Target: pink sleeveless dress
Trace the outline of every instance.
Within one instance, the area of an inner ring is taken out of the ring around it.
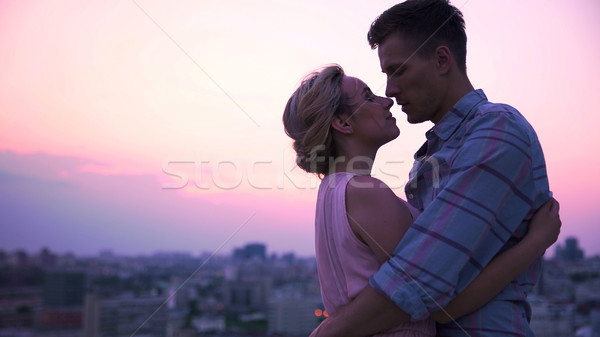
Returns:
[[[378,270],[380,264],[370,248],[359,240],[353,232],[348,221],[346,213],[345,191],[348,182],[355,174],[344,172],[339,172],[327,176],[323,179],[319,188],[316,209],[315,225],[316,245],[316,258],[322,299],[327,312],[333,314],[337,309],[350,301],[368,284],[370,276]],[[416,337],[435,336],[435,322],[429,319],[424,321],[412,322],[404,322],[390,330],[374,336],[399,337]],[[407,204],[414,218],[418,215],[418,210]]]

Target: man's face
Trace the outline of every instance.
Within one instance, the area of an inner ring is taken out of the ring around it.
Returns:
[[[392,33],[378,46],[378,52],[381,68],[387,77],[386,96],[395,98],[397,103],[406,114],[409,123],[419,123],[430,120],[435,123],[447,112],[442,110],[443,84],[437,70],[435,54],[424,58],[415,52],[415,47],[411,40],[405,38],[399,33]]]

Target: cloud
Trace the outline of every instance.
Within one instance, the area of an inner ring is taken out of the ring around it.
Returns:
[[[75,157],[50,155],[41,153],[21,154],[6,151],[0,153],[0,221],[3,227],[0,245],[4,249],[23,248],[34,252],[44,245],[54,250],[91,254],[107,248],[124,253],[152,252],[158,250],[185,250],[195,252],[218,249],[247,219],[252,218],[234,238],[226,245],[225,249],[251,241],[273,243],[277,250],[312,252],[312,207],[315,202],[295,204],[292,200],[281,198],[281,191],[246,194],[233,190],[197,196],[193,198],[184,197],[180,191],[163,189],[158,176],[122,173],[103,163]],[[304,239],[294,241],[292,245],[280,239],[291,236]]]

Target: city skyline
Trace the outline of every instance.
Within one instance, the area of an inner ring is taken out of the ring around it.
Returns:
[[[33,257],[19,252],[0,254],[0,266],[2,270],[0,281],[0,299],[3,303],[0,318],[0,336],[59,336],[84,337],[101,335],[128,336],[140,334],[159,337],[176,335],[174,331],[185,331],[190,337],[218,331],[236,336],[295,336],[307,336],[328,313],[321,300],[315,257],[304,258],[290,254],[279,256],[267,256],[265,244],[249,243],[237,248],[228,256],[215,256],[211,259],[168,253],[149,256],[121,256],[106,252],[93,256],[59,256],[46,249]],[[600,256],[584,259],[577,247],[577,239],[569,240],[558,258],[545,259],[542,275],[527,297],[532,309],[530,325],[536,336],[551,337],[571,336],[575,331],[599,331]]]
[[[232,246],[230,250],[220,249],[216,251],[204,250],[199,250],[195,251],[171,249],[150,251],[133,254],[129,254],[114,250],[109,248],[105,248],[98,251],[85,254],[77,254],[72,251],[54,251],[52,247],[44,246],[31,250],[20,248],[5,251],[0,247],[0,251],[8,255],[24,252],[30,256],[43,256],[47,254],[54,254],[55,256],[72,254],[79,257],[89,257],[110,256],[117,257],[121,256],[130,257],[158,256],[163,255],[178,255],[194,257],[231,256],[229,257],[243,256],[245,251],[251,246],[260,246],[262,250],[263,259],[273,257],[293,256],[301,258],[315,258],[314,254],[303,255],[299,255],[294,251],[273,251],[266,243],[253,241],[242,243],[237,246]],[[573,236],[561,237],[551,248],[547,249],[543,256],[546,259],[559,259],[565,257],[576,260],[599,258],[600,254],[589,254],[580,246],[580,242],[578,238]]]
[[[7,1],[0,3],[0,42],[7,51],[0,54],[0,70],[4,75],[0,83],[0,147],[0,250],[38,250],[45,246],[55,251],[94,254],[106,248],[125,255],[160,251],[228,251],[247,242],[265,242],[271,250],[307,256],[314,254],[314,209],[318,180],[294,167],[294,154],[280,120],[285,103],[303,75],[327,63],[340,63],[348,74],[362,78],[376,94],[383,95],[385,79],[379,68],[377,53],[368,47],[365,34],[372,20],[396,1],[385,1],[374,5],[361,2],[277,2],[210,4],[187,1],[170,4],[141,1],[113,4],[97,1],[52,3]],[[600,180],[594,177],[600,161],[593,153],[600,145],[600,139],[593,127],[599,122],[593,99],[598,89],[600,46],[598,42],[600,3],[593,0],[579,0],[574,2],[540,1],[465,0],[452,2],[464,12],[468,38],[468,73],[475,87],[484,89],[491,101],[508,103],[520,110],[536,129],[546,157],[550,187],[561,204],[562,232],[558,242],[575,235],[588,256],[600,254],[598,234],[600,214],[591,192],[600,189]],[[409,125],[398,105],[391,108],[401,130],[400,138],[380,149],[373,173],[391,186],[401,198],[414,155],[432,124]],[[498,23],[489,24],[491,12]]]

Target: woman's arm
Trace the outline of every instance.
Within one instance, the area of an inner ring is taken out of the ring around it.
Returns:
[[[560,231],[561,223],[559,215],[559,204],[555,199],[551,199],[537,210],[530,223],[528,233],[518,244],[494,258],[470,284],[446,306],[441,310],[431,314],[432,318],[441,323],[448,323],[457,318],[476,310],[488,302],[494,297],[539,257],[543,255],[544,251],[556,241]]]
[[[356,176],[348,183],[346,191],[346,208],[348,221],[355,235],[372,250],[381,264],[390,258],[391,254],[412,223],[412,216],[404,203],[382,182],[372,177]],[[344,306],[328,318],[312,333],[310,337],[321,336],[337,336],[354,337],[371,335],[378,332],[388,330],[403,321],[407,321],[411,318],[391,300],[377,292],[367,285],[363,291],[352,301],[352,305]]]

